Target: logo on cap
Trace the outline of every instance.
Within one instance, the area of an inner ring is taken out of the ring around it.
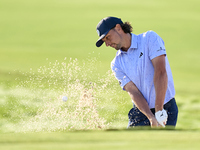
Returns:
[[[98,35],[99,37],[100,35],[100,33],[98,29],[96,30]]]

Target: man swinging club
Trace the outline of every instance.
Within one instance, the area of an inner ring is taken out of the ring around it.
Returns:
[[[149,126],[153,127],[162,126],[176,126],[177,118],[178,114],[178,110],[175,99],[175,92],[172,74],[167,57],[164,42],[159,35],[152,31],[148,31],[144,33],[138,35],[132,34],[132,27],[129,22],[123,23],[120,18],[112,17],[106,17],[99,22],[96,29],[99,37],[98,41],[96,42],[96,46],[99,47],[104,43],[109,46],[117,50],[116,56],[111,63],[111,68],[120,84],[123,90],[127,91],[131,98],[133,102],[133,108],[129,111],[128,115],[129,119],[128,127],[135,126]]]

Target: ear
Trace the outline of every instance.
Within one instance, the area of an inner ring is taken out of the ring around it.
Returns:
[[[122,30],[121,25],[120,24],[116,24],[115,29],[117,32],[121,32]]]
[[[115,29],[115,30],[120,31],[122,29],[120,25],[121,24],[116,24]]]

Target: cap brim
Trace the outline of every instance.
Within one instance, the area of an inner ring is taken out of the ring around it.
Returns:
[[[106,32],[100,36],[100,37],[96,43],[96,46],[99,47],[105,42],[101,40],[106,36],[109,31],[108,31]]]

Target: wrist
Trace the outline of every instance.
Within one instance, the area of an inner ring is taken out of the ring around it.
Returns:
[[[163,105],[161,106],[156,105],[155,108],[155,112],[162,111],[163,109]]]
[[[150,113],[145,116],[150,120],[153,120],[155,117],[153,113]]]

